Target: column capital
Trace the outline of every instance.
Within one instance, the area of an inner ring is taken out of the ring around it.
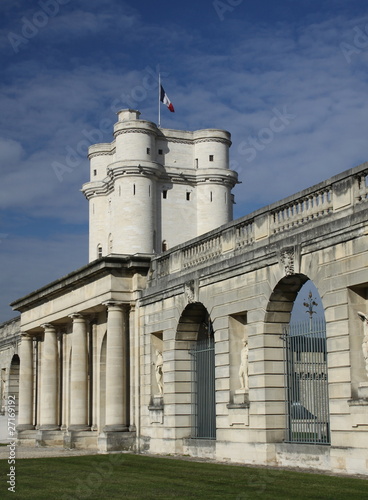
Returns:
[[[26,332],[21,332],[21,340],[24,341],[33,341],[33,335]]]
[[[41,327],[42,328],[46,331],[47,330],[51,330],[56,331],[56,327],[50,323],[44,323],[46,324],[42,324]]]
[[[67,316],[73,320],[73,321],[77,320],[84,321],[86,320],[85,316],[80,313],[73,313]]]
[[[106,306],[108,310],[114,308],[122,310],[123,309],[129,306],[129,304],[127,304],[121,301],[108,300],[108,301],[103,302],[102,305]]]

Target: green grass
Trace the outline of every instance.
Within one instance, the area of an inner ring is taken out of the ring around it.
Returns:
[[[165,500],[174,499],[206,499],[259,500],[316,499],[347,500],[368,498],[368,480],[344,477],[338,477],[271,469],[264,469],[208,463],[125,454],[103,455],[54,458],[24,459],[16,459],[16,494],[7,491],[6,475],[9,471],[7,460],[0,460],[0,498],[36,500],[123,499]]]

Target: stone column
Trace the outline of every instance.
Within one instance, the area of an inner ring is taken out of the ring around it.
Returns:
[[[79,314],[73,314],[69,316],[73,321],[72,342],[71,365],[70,404],[70,419],[69,430],[88,430],[88,358],[87,335],[87,327],[85,318]]]
[[[55,430],[59,429],[58,424],[58,352],[57,337],[55,327],[50,324],[44,324],[44,340],[42,345],[41,360],[40,391],[40,430]]]
[[[114,302],[108,302],[104,304],[108,307],[107,330],[106,369],[106,415],[104,431],[127,431],[129,426],[128,423],[128,417],[127,394],[128,390],[127,371],[127,313],[122,303]]]
[[[19,356],[20,360],[19,387],[19,407],[17,431],[34,429],[33,420],[34,413],[33,402],[33,392],[34,388],[33,383],[33,342],[31,337],[25,334],[22,334]]]

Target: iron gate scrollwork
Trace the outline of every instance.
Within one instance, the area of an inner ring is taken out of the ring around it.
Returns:
[[[330,444],[329,406],[327,368],[326,325],[324,319],[314,319],[307,322],[288,325],[284,330],[284,351],[286,402],[286,416],[287,420],[286,437],[285,442],[317,444]]]

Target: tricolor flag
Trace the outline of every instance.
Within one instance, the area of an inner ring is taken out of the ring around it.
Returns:
[[[171,111],[169,112],[173,112],[175,111],[174,108],[173,104],[172,104],[162,86],[161,84],[160,87],[160,101],[164,103],[168,108]]]

